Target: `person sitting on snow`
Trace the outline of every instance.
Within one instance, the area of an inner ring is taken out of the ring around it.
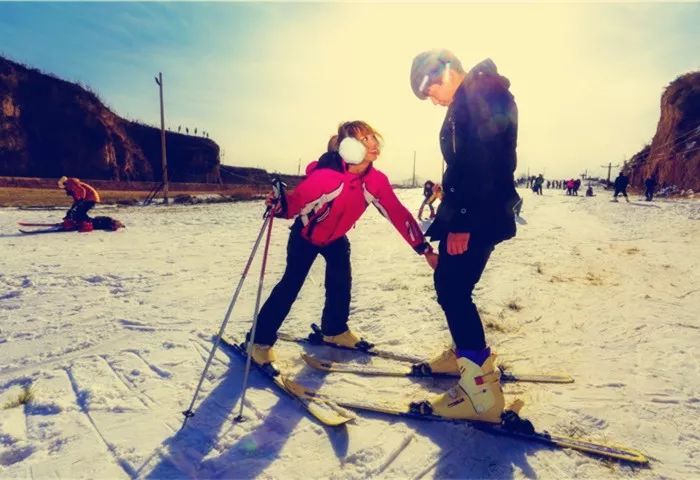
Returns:
[[[100,197],[98,192],[93,187],[77,178],[62,176],[58,181],[58,187],[65,190],[66,195],[73,197],[73,204],[67,212],[63,221],[63,225],[65,229],[77,229],[81,232],[88,232],[93,230],[92,220],[86,213],[93,208],[95,204],[100,202]]]

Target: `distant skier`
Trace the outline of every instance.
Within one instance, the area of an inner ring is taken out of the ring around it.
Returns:
[[[441,150],[447,166],[442,181],[444,196],[433,223],[426,234],[439,242],[439,261],[433,277],[438,301],[445,313],[455,346],[427,363],[434,372],[459,372],[460,379],[457,385],[443,394],[429,400],[413,404],[412,408],[425,413],[433,412],[442,416],[500,423],[505,403],[494,358],[486,341],[481,319],[472,298],[472,293],[496,245],[515,236],[516,230],[513,209],[519,198],[514,185],[514,171],[516,167],[517,109],[513,96],[509,91],[510,81],[499,74],[493,60],[486,59],[465,73],[460,61],[452,52],[443,49],[422,52],[413,59],[410,75],[411,88],[420,100],[430,98],[433,104],[448,107],[439,138]]]
[[[542,190],[543,190],[544,179],[543,174],[540,173],[536,178],[534,181],[534,184],[532,189],[536,194],[541,195],[543,194]]]
[[[73,197],[73,204],[67,212],[63,221],[63,225],[65,229],[76,229],[81,232],[88,232],[93,230],[92,220],[87,214],[96,204],[100,202],[100,196],[96,189],[86,183],[81,181],[77,178],[63,176],[58,181],[58,187],[65,190],[66,195]]]
[[[574,196],[578,196],[578,190],[580,189],[581,183],[581,179],[578,179],[578,178],[574,180],[573,187],[573,194]]]
[[[646,201],[652,201],[653,199],[655,189],[657,182],[655,177],[651,176],[645,180],[645,193]]]
[[[625,176],[623,172],[620,173],[614,182],[614,190],[613,201],[618,202],[617,197],[620,193],[624,196],[626,201],[629,202],[629,199],[626,190],[629,183],[629,177]]]
[[[419,209],[418,214],[418,219],[423,220],[422,216],[424,209],[427,204],[430,210],[430,219],[433,219],[435,215],[435,209],[433,206],[434,202],[439,199],[442,199],[443,194],[441,185],[428,180],[424,185],[424,192],[423,190],[424,199]]]
[[[275,204],[276,216],[296,219],[292,226],[287,246],[287,262],[285,272],[260,310],[251,357],[259,365],[271,365],[275,358],[272,348],[277,339],[277,332],[286,317],[302,286],[314,261],[319,254],[326,260],[325,288],[326,298],[321,320],[321,327],[325,341],[350,348],[371,345],[349,329],[348,322],[351,294],[350,244],[346,234],[360,218],[369,204],[373,204],[394,226],[407,243],[434,268],[437,263],[437,255],[433,253],[411,213],[398,200],[386,175],[373,166],[380,154],[380,136],[370,125],[361,121],[341,123],[336,134],[328,143],[328,151],[306,168],[307,176],[286,198],[286,210],[282,210],[282,203]],[[270,196],[266,203],[273,204]]]
[[[574,190],[575,186],[575,182],[573,178],[568,180],[565,183],[566,190],[566,194],[570,196],[573,195]]]
[[[433,194],[433,188],[434,184],[431,180],[427,180],[424,184],[423,189],[423,194],[424,198],[419,208],[418,215],[417,215],[419,220],[422,220],[422,214],[423,210],[427,203],[429,199]],[[430,218],[433,218],[435,211],[433,206],[429,204],[430,214]]]
[[[590,197],[595,196],[593,192],[593,189],[591,185],[589,184],[586,191],[585,195],[586,197]]]

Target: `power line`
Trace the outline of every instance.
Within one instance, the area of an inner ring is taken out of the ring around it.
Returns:
[[[678,135],[676,138],[667,140],[667,141],[661,144],[656,146],[656,148],[662,148],[666,147],[669,143],[673,143],[675,147],[677,145],[683,142],[680,142],[681,138],[690,136],[692,134],[696,133],[700,134],[700,124],[691,129],[685,133]]]
[[[685,137],[688,137],[692,134],[696,133],[700,134],[700,125],[692,129],[685,133],[680,135],[673,139],[670,139],[663,143],[654,147],[657,149],[663,149],[670,145],[669,149],[673,150],[677,147],[686,142]],[[653,156],[648,156],[646,160],[651,160],[665,157],[666,155],[662,153],[656,152]],[[685,153],[689,150],[684,151],[679,153]],[[651,144],[650,147],[650,152],[651,150]]]

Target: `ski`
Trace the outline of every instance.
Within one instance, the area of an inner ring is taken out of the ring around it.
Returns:
[[[338,363],[303,353],[300,355],[307,365],[315,369],[329,372],[348,373],[372,376],[432,378],[459,378],[459,373],[432,373],[426,364],[400,365],[381,367],[371,365]],[[515,373],[500,367],[500,379],[502,383],[519,382],[546,383],[573,383],[574,379],[566,375],[529,374]]]
[[[282,333],[277,334],[278,339],[284,341],[305,344],[327,346],[338,349],[349,351],[359,352],[370,356],[374,356],[402,362],[415,363],[422,362],[423,358],[384,350],[376,349],[373,344],[364,341],[360,346],[355,348],[342,346],[332,343],[323,340],[323,335],[319,326],[313,323],[311,327],[313,331],[307,337],[295,336]]]
[[[37,223],[25,222],[19,221],[21,222],[16,222],[21,226],[40,227],[59,227],[63,224],[61,223]]]
[[[48,233],[63,232],[76,231],[74,230],[67,230],[61,227],[52,227],[54,228],[42,229],[29,230],[23,229],[19,229],[20,232],[26,235],[41,234]]]
[[[381,369],[370,366],[354,366],[321,360],[311,356],[302,357],[311,367],[327,371],[380,376],[411,377],[457,377],[457,374],[433,374],[423,358],[374,348],[372,344],[365,342],[361,348],[353,348],[341,346],[324,341],[320,327],[313,323],[311,327],[313,331],[307,337],[295,336],[282,333],[278,333],[278,339],[283,341],[320,346],[326,346],[337,349],[357,352],[367,355],[399,362],[413,364],[409,366],[398,366],[394,368]],[[561,383],[573,383],[574,379],[568,375],[526,374],[512,372],[506,369],[501,369],[502,376],[501,381],[506,382]]]
[[[649,460],[643,453],[634,449],[559,435],[544,431],[540,432],[536,431],[530,422],[519,417],[517,411],[522,404],[514,406],[514,410],[508,410],[504,412],[501,424],[494,424],[469,420],[448,418],[430,413],[420,413],[418,408],[398,403],[380,402],[373,402],[366,400],[345,400],[326,395],[305,387],[301,387],[304,398],[330,400],[343,407],[364,411],[412,419],[446,422],[464,424],[486,432],[544,444],[554,448],[564,448],[576,450],[604,458],[639,464],[648,464]]]
[[[350,412],[340,407],[332,401],[327,399],[313,398],[303,395],[304,388],[281,373],[274,372],[269,369],[262,368],[253,362],[250,363],[256,367],[256,369],[267,377],[282,391],[299,402],[312,416],[325,425],[330,426],[339,426],[355,419],[355,416]],[[234,353],[241,359],[245,361],[247,358],[247,351],[233,339],[229,337],[222,337],[221,344]]]

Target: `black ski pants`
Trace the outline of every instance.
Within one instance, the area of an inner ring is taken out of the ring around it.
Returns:
[[[336,335],[342,333],[348,329],[347,325],[351,295],[350,243],[345,235],[324,247],[317,247],[301,236],[301,224],[298,220],[292,227],[287,246],[287,265],[282,278],[274,288],[259,312],[255,340],[256,344],[273,345],[277,339],[277,332],[288,314],[302,287],[314,260],[319,254],[326,260],[325,283],[325,303],[321,320],[321,327],[324,335]]]
[[[419,217],[422,217],[422,213],[426,205],[429,207],[430,213],[430,218],[433,218],[435,215],[435,209],[432,204],[429,201],[431,197],[425,197],[419,209]]]
[[[90,219],[87,214],[88,211],[94,207],[95,203],[94,201],[82,200],[76,200],[66,214],[65,217],[76,222],[90,221]]]
[[[484,331],[480,316],[472,298],[474,287],[478,282],[494,249],[494,245],[476,242],[470,240],[467,251],[460,255],[448,255],[447,250],[447,240],[442,240],[439,245],[439,251],[440,255],[438,265],[434,273],[434,281],[438,301],[445,313],[450,331],[457,349],[480,350],[486,348],[486,343]]]
[[[617,198],[617,196],[621,194],[622,195],[626,198],[628,198],[627,192],[626,191],[626,187],[624,188],[615,188],[613,198]]]
[[[647,187],[645,193],[646,201],[652,201],[653,199],[654,191],[653,187],[651,188]]]

